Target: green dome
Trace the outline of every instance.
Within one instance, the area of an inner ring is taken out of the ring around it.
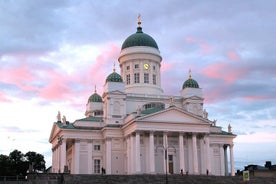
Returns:
[[[113,70],[113,74],[112,72],[106,79],[106,82],[123,82],[122,78],[119,74],[114,71]]]
[[[199,88],[199,86],[197,82],[198,81],[193,80],[195,79],[190,78],[184,82],[182,89],[187,88],[185,87],[192,88]]]
[[[88,100],[88,102],[103,102],[102,99],[102,97],[95,92],[95,93],[90,96]]]
[[[121,48],[121,50],[122,50],[129,47],[140,46],[145,46],[152,47],[158,49],[157,43],[155,41],[152,37],[147,34],[143,33],[141,27],[137,27],[137,32],[129,36],[124,42]]]

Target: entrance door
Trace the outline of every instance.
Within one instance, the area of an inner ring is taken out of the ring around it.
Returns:
[[[174,169],[172,168],[174,168],[173,161],[173,155],[168,155],[169,159],[169,173],[172,174],[174,173]]]

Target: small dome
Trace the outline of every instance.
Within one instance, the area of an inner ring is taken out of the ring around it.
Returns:
[[[189,70],[189,77],[183,84],[182,89],[187,88],[185,87],[190,88],[199,88],[199,86],[196,80],[192,79],[191,72],[191,70]]]
[[[112,72],[106,79],[106,82],[123,82],[122,78],[119,74],[114,71],[113,70],[113,74]]]
[[[95,93],[90,96],[88,100],[88,102],[103,102],[102,97],[95,92]]]
[[[142,28],[140,26],[138,27],[137,28],[137,32],[129,36],[123,43],[121,49],[122,50],[129,47],[140,46],[145,46],[152,47],[158,49],[157,43],[155,41],[152,37],[147,34],[146,34],[142,32]]]
[[[190,78],[184,82],[182,89],[187,88],[185,87],[192,88],[199,88],[199,86],[197,82],[198,81],[196,81],[193,79]]]

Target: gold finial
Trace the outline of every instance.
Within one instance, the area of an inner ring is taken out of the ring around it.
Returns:
[[[96,84],[95,86],[94,93],[98,92],[97,91],[96,88]]]
[[[189,79],[191,79],[192,78],[191,73],[191,69],[189,69]]]
[[[139,28],[141,24],[141,20],[140,17],[141,19],[141,14],[139,12],[138,17],[138,24]]]

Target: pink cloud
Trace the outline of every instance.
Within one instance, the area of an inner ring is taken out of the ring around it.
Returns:
[[[167,62],[163,61],[161,67],[161,72],[167,71],[173,69],[175,66],[176,65],[172,62]]]
[[[229,51],[227,54],[227,56],[230,60],[235,61],[241,60],[241,58],[237,52],[233,51]]]
[[[273,98],[258,96],[244,96],[243,99],[250,102],[255,101],[272,100],[276,100]]]
[[[0,102],[10,102],[12,101],[7,98],[5,93],[1,92],[0,93]]]
[[[242,76],[247,72],[243,69],[239,69],[230,65],[226,63],[219,62],[208,66],[204,68],[202,72],[204,75],[208,77],[217,79],[221,79],[228,83],[232,83]]]
[[[212,46],[205,43],[204,41],[200,40],[190,37],[186,37],[185,40],[185,41],[197,44],[197,46],[198,44],[200,48],[200,52],[202,55],[206,55],[209,54],[213,52],[213,48]]]
[[[94,90],[94,85],[97,85],[97,91],[99,94],[102,90],[102,86],[104,85],[106,77],[110,74],[112,73],[114,64],[115,62],[116,68],[119,68],[118,65],[118,59],[120,51],[120,47],[117,45],[113,43],[109,43],[108,46],[103,49],[101,49],[100,54],[96,57],[96,61],[91,66],[87,72],[87,76],[86,80],[87,84],[91,86],[91,92],[93,88]],[[116,72],[120,74],[120,73],[117,69]]]
[[[23,61],[22,64],[20,64],[14,68],[5,68],[0,69],[0,81],[5,83],[12,84],[16,85],[18,88],[28,91],[30,91],[36,89],[34,87],[27,85],[36,78],[34,77],[33,72],[33,68],[26,65],[25,66]]]

